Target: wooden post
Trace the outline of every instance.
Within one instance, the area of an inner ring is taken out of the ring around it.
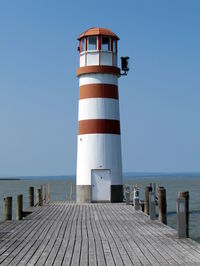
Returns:
[[[126,187],[126,205],[129,205],[130,203],[130,187]]]
[[[73,184],[71,182],[70,187],[70,192],[69,199],[71,203],[72,200],[72,196]]]
[[[143,213],[144,211],[144,201],[140,200],[140,204],[139,202],[141,210]]]
[[[39,197],[40,191],[40,189],[37,189],[36,194],[36,203],[39,207],[39,201],[40,195]]]
[[[149,212],[150,218],[151,220],[155,220],[156,216],[156,212],[155,197],[155,192],[149,192]]]
[[[185,238],[186,236],[186,208],[185,208],[186,206],[185,201],[186,201],[184,197],[179,197],[176,202],[177,218],[177,229],[178,237],[181,238]]]
[[[43,206],[43,186],[41,186],[39,196],[39,206]]]
[[[48,184],[48,205],[50,202],[50,184]]]
[[[21,220],[23,216],[23,195],[21,194],[17,196],[16,209],[16,220]]]
[[[178,195],[178,197],[182,197],[185,198],[185,204],[186,220],[186,237],[189,237],[189,191],[182,191],[184,192],[179,192]]]
[[[153,191],[152,190],[152,187],[151,186],[147,186],[145,190],[145,200],[144,205],[145,203],[144,210],[146,211],[144,211],[148,216],[149,214],[149,192]]]
[[[12,220],[12,197],[8,197],[4,198],[4,206],[3,211],[4,221],[8,220]]]
[[[159,217],[159,221],[165,224],[167,224],[167,210],[166,195],[166,191],[164,187],[159,187],[158,192],[158,203]]]
[[[37,204],[38,206],[42,206],[42,199],[41,195],[42,197],[41,193],[41,189],[37,189],[37,196],[36,194],[37,198]]]
[[[140,209],[139,204],[139,198],[135,198],[134,201],[134,206],[135,210],[139,210]]]
[[[44,184],[44,202],[46,205],[46,184]]]
[[[40,197],[41,205],[39,206],[43,206],[43,185],[41,185],[40,188]]]
[[[34,205],[34,187],[29,187],[29,207],[33,207]]]
[[[128,191],[126,191],[126,205],[130,205],[130,192]]]
[[[139,210],[139,190],[137,184],[135,188],[134,186],[133,198],[133,202],[135,210]]]
[[[153,193],[154,191],[156,196],[156,183],[153,183]]]

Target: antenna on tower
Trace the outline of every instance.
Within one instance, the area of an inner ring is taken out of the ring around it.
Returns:
[[[121,67],[122,71],[123,71],[125,72],[119,74],[122,76],[123,75],[127,75],[129,70],[129,62],[128,64],[129,57],[127,56],[123,57],[121,57]]]

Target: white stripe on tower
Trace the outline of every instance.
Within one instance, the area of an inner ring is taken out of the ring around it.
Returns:
[[[89,73],[81,76],[79,80],[79,86],[85,85],[88,84],[107,84],[118,85],[118,79],[116,75],[111,74],[93,73]]]
[[[80,120],[97,119],[104,119],[119,120],[119,104],[117,99],[103,98],[89,98],[87,99],[83,99],[79,100],[79,122]]]

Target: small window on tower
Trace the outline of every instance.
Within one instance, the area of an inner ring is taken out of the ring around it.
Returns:
[[[111,50],[110,47],[110,38],[108,37],[102,37],[101,48],[102,51],[110,51]]]
[[[114,38],[113,40],[113,53],[116,53],[117,51],[117,42]]]
[[[81,52],[84,52],[85,50],[85,38],[82,38],[81,41]]]
[[[88,50],[97,50],[97,37],[93,36],[92,37],[88,37]]]

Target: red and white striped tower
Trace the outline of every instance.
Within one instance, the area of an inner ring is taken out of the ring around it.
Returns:
[[[120,75],[120,70],[117,66],[117,46],[118,36],[108,29],[102,28],[91,28],[80,35],[78,39],[80,42],[78,49],[80,53],[80,66],[77,70],[77,75],[79,78],[79,98],[78,131],[77,169],[76,182],[76,198],[77,202],[119,202],[123,200],[121,145],[119,109],[118,86],[118,78]]]

